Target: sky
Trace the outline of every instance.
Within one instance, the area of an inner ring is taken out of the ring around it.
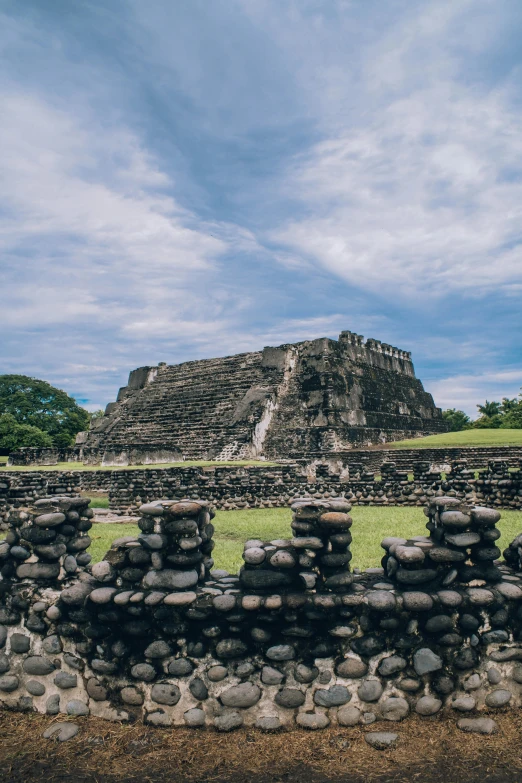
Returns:
[[[83,0],[0,0],[0,373],[20,373],[48,380],[94,411],[114,399],[133,368],[230,354],[351,331],[412,351],[416,373],[440,407],[459,407],[474,417],[477,402],[516,396],[522,384],[522,3],[518,0]]]

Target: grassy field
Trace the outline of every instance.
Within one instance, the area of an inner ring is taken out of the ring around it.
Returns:
[[[508,446],[522,446],[522,429],[473,429],[457,432],[443,433],[424,437],[394,442],[386,444],[386,448],[408,449],[413,448],[418,449],[444,447],[485,447]]]
[[[242,563],[243,542],[249,538],[268,540],[291,537],[290,525],[291,513],[288,508],[276,509],[256,509],[232,511],[218,511],[214,520],[216,545],[213,555],[217,567],[236,573]],[[426,518],[419,507],[362,507],[353,508],[352,515],[354,521],[352,529],[353,540],[352,549],[353,557],[352,566],[363,568],[380,565],[381,554],[380,541],[387,536],[408,537],[427,533],[425,529]],[[136,535],[140,532],[136,525],[108,524],[95,524],[91,532],[93,542],[90,551],[95,561],[101,559],[114,539],[126,535]],[[499,527],[503,534],[498,545],[501,549],[505,548],[515,536],[522,531],[522,511],[503,511]]]
[[[258,460],[243,461],[239,460],[235,461],[216,461],[194,460],[185,460],[187,461],[156,464],[116,466],[85,465],[81,462],[71,462],[57,463],[56,465],[42,466],[33,465],[25,466],[12,466],[1,469],[4,471],[34,471],[38,472],[45,471],[72,471],[76,470],[89,471],[95,471],[99,470],[103,471],[118,470],[148,470],[161,468],[178,467],[217,467],[230,466],[237,467],[253,465],[267,467],[275,465],[276,463]],[[0,463],[7,462],[8,457],[0,457]]]

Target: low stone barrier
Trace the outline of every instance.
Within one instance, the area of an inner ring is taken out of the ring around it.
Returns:
[[[150,725],[208,727],[225,732],[247,724],[270,732],[296,726],[314,730],[330,725],[351,726],[381,720],[397,723],[413,713],[427,719],[444,711],[462,717],[463,730],[494,731],[495,723],[478,716],[522,704],[522,583],[518,542],[508,547],[510,564],[499,562],[495,543],[500,512],[438,494],[426,506],[428,535],[410,539],[384,539],[384,567],[350,572],[349,552],[353,528],[347,500],[296,498],[292,506],[293,539],[268,542],[253,540],[246,544],[243,568],[238,577],[212,568],[212,507],[204,500],[157,501],[140,508],[140,536],[117,539],[103,560],[92,567],[78,553],[86,553],[90,515],[83,499],[56,497],[9,513],[9,531],[0,551],[0,701],[5,708],[77,716],[90,714],[118,721],[142,720]],[[25,568],[46,562],[55,565],[51,570]],[[256,577],[252,583],[252,574],[289,577],[276,580]],[[76,560],[76,568],[66,567],[69,556]]]

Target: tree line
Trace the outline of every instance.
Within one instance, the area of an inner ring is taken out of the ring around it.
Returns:
[[[503,397],[501,402],[486,400],[484,404],[477,406],[479,417],[473,421],[464,411],[453,408],[443,411],[443,417],[448,423],[451,431],[460,431],[474,428],[481,429],[522,429],[522,390],[518,397],[512,398]]]

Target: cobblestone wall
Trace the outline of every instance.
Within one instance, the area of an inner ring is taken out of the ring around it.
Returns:
[[[495,732],[494,712],[522,705],[522,579],[517,541],[507,551],[511,565],[500,562],[495,543],[500,512],[439,494],[425,507],[428,534],[408,539],[388,538],[383,541],[383,568],[350,572],[349,553],[352,535],[357,536],[357,513],[343,497],[324,500],[297,497],[292,504],[293,539],[268,542],[252,540],[245,544],[245,565],[238,577],[212,568],[213,506],[202,500],[164,500],[140,507],[140,536],[117,538],[102,562],[88,566],[90,514],[84,500],[58,496],[9,513],[9,533],[0,547],[0,703],[4,708],[75,717],[90,714],[117,721],[140,720],[155,726],[211,727],[222,732],[250,724],[268,732],[298,726],[312,730],[385,720],[394,725],[413,713],[424,719],[443,712],[456,717],[463,731]]]
[[[487,503],[499,507],[517,509],[522,508],[522,474],[519,468],[512,468],[513,461],[490,460],[485,470],[477,472],[463,459],[446,465],[447,473],[432,469],[432,463],[418,460],[411,471],[398,469],[394,462],[382,463],[378,475],[361,463],[353,463],[340,471],[336,463],[290,463],[267,467],[252,466],[236,467],[198,467],[132,470],[92,471],[6,472],[0,475],[0,485],[9,485],[9,489],[0,490],[0,509],[10,502],[20,505],[27,500],[59,493],[106,491],[109,495],[111,510],[117,513],[134,515],[141,504],[167,497],[182,496],[205,499],[220,509],[279,507],[287,505],[293,497],[303,494],[319,498],[344,495],[355,505],[422,505],[438,491],[455,492],[472,502]]]

